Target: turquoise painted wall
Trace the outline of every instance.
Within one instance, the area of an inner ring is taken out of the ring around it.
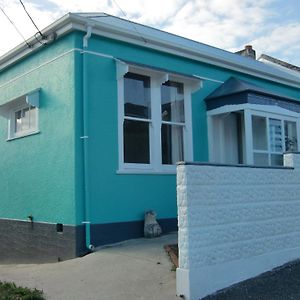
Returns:
[[[88,128],[89,142],[89,182],[91,202],[91,223],[104,223],[139,220],[143,218],[144,210],[153,209],[158,213],[158,218],[171,218],[177,216],[176,195],[176,175],[149,175],[117,174],[118,166],[118,130],[117,87],[115,61],[111,59],[87,54],[88,98],[88,106],[89,124]],[[171,55],[116,41],[110,39],[92,36],[89,42],[89,50],[111,55],[116,58],[132,61],[188,74],[212,78],[223,81],[233,75],[260,85],[274,92],[300,99],[300,90],[295,89],[235,72]],[[203,99],[221,84],[205,81],[202,89],[192,95],[193,122],[194,161],[208,161],[207,127],[206,122],[206,107]],[[77,39],[77,48],[82,46],[82,35],[78,34]],[[77,64],[81,64],[82,57],[77,56]],[[82,79],[79,75],[76,83],[76,87]]]
[[[82,82],[83,78],[82,53],[72,52],[36,70],[34,68],[73,48],[81,48],[83,34],[75,33],[69,35],[0,73],[0,105],[34,89],[41,87],[40,134],[7,142],[7,120],[0,116],[0,170],[0,218],[26,219],[31,213],[37,221],[70,224],[80,224],[84,219],[83,156],[83,141],[79,138],[83,135],[82,122],[83,91]],[[177,213],[176,200],[176,175],[132,174],[117,174],[118,166],[118,123],[116,67],[113,59],[86,54],[88,89],[88,160],[89,175],[88,179],[89,193],[91,200],[90,210],[92,223],[105,223],[140,220],[145,210],[154,209],[160,218],[175,218]],[[209,65],[105,38],[91,36],[89,43],[89,50],[105,53],[118,58],[160,67],[179,72],[213,78],[224,81],[231,76],[251,81],[275,92],[300,99],[300,90],[288,87]],[[208,152],[205,103],[203,99],[221,84],[205,81],[203,88],[192,95],[194,161],[208,161]],[[26,73],[23,77],[14,80],[18,75]]]
[[[38,134],[14,140],[7,142],[7,119],[0,116],[0,218],[9,218],[26,220],[28,215],[33,215],[35,221],[71,224],[76,224],[75,204],[74,200],[75,190],[75,157],[74,124],[75,120],[74,107],[74,101],[75,61],[73,52],[62,56],[50,63],[44,64],[74,47],[74,36],[70,35],[47,47],[0,73],[0,104],[8,102],[37,88],[41,88],[40,98],[39,121],[40,134]]]

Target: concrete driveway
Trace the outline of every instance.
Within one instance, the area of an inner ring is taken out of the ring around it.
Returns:
[[[177,234],[172,234],[153,239],[138,239],[125,242],[116,246],[101,249],[84,257],[57,263],[46,264],[16,265],[0,265],[0,281],[12,281],[19,285],[43,290],[45,295],[46,299],[64,300],[71,299],[99,299],[103,300],[107,299],[111,300],[118,299],[126,300],[141,299],[165,300],[180,299],[176,297],[176,285],[175,272],[171,270],[173,266],[163,248],[164,245],[177,243]]]

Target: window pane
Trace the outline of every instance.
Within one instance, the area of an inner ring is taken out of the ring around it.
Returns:
[[[265,166],[269,165],[268,158],[268,154],[266,153],[254,153],[254,164],[256,165]]]
[[[29,117],[30,119],[29,114],[30,114],[29,107],[28,108],[24,108],[22,111],[22,117],[21,121],[22,125],[22,131],[24,130],[28,130],[29,128],[29,119],[30,121]]]
[[[15,121],[14,119],[15,125],[15,129],[14,127],[15,133],[20,133],[24,131],[27,131],[31,129],[35,129],[37,124],[36,123],[37,114],[37,110],[34,106],[30,106],[22,109],[16,112],[15,113]]]
[[[296,122],[286,121],[284,122],[285,132],[285,151],[298,151],[297,134],[296,126]]]
[[[150,162],[149,141],[149,123],[145,122],[138,121],[124,120],[124,128],[123,126],[124,134],[124,163],[142,163],[147,164]]]
[[[282,166],[283,164],[283,155],[281,154],[271,154],[271,165],[274,166]]]
[[[266,117],[252,116],[252,124],[253,142],[253,149],[258,150],[267,150],[268,148],[267,141],[266,122]]]
[[[35,128],[36,126],[36,115],[37,111],[35,107],[31,106],[30,109],[30,128]]]
[[[161,89],[161,101],[162,121],[185,122],[184,113],[184,91],[183,84],[170,81],[165,82],[167,83],[162,84]]]
[[[137,117],[141,118],[145,118],[147,119],[151,117],[150,109],[151,105],[150,100],[150,77],[140,75],[131,73],[127,73],[124,77],[124,106],[125,116]]]
[[[281,120],[273,119],[269,119],[269,131],[270,147],[270,151],[273,152],[283,152],[282,137],[282,131]]]
[[[20,132],[22,130],[21,119],[22,114],[22,110],[15,112],[15,132]]]
[[[184,159],[183,150],[183,127],[174,125],[162,124],[161,134],[162,150],[162,163],[165,164],[174,164],[179,161],[181,161]]]

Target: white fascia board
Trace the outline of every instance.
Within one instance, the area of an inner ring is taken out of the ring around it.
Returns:
[[[230,52],[190,40],[152,28],[142,25],[136,24],[146,29],[142,32],[137,32],[134,28],[128,29],[125,27],[115,25],[110,22],[93,20],[87,16],[93,17],[93,15],[88,14],[84,17],[77,14],[69,13],[44,29],[42,33],[46,35],[55,31],[59,37],[73,30],[77,30],[85,32],[87,25],[92,26],[92,34],[106,37],[133,44],[160,51],[169,53],[186,58],[250,75],[275,82],[298,88],[300,88],[300,80],[295,76],[290,76],[287,78],[285,72],[264,64],[257,61],[253,61]],[[34,49],[30,48],[24,43],[0,58],[0,71],[11,64],[22,58],[36,49],[40,48],[42,45],[35,43]],[[130,22],[128,21],[107,15],[107,18],[114,18],[123,22]],[[28,42],[35,42],[35,38],[31,37]],[[193,74],[200,76],[202,74]],[[167,37],[172,40],[168,40]]]
[[[299,118],[300,114],[294,111],[288,110],[284,108],[278,106],[270,105],[254,104],[246,103],[244,104],[227,105],[208,111],[207,112],[207,116],[214,116],[222,114],[225,114],[238,111],[244,111],[246,110],[258,112],[269,113],[278,115],[282,116],[282,115],[290,117]]]
[[[43,45],[37,41],[34,36],[26,40],[32,47],[29,48],[27,44],[24,42],[7,53],[0,57],[0,72],[7,67],[25,57],[31,54],[41,48],[45,47],[47,45]],[[58,38],[70,32],[75,30],[79,30],[78,26],[70,21],[70,14],[67,14],[41,31],[43,35],[47,36],[50,34],[55,32]]]
[[[300,88],[300,81],[295,75],[294,78],[286,78],[286,74],[280,74],[282,72],[276,68],[271,67],[257,61],[252,61],[249,59],[227,51],[203,44],[177,36],[174,36],[178,39],[186,40],[188,42],[185,45],[174,42],[176,41],[169,42],[158,34],[154,36],[147,33],[152,30],[163,33],[160,35],[168,35],[172,38],[174,35],[156,29],[150,28],[144,32],[138,32],[132,29],[128,29],[124,27],[116,26],[110,23],[100,22],[95,20],[89,19],[73,14],[74,21],[77,20],[81,23],[88,22],[93,28],[93,34],[99,35],[137,45],[169,53],[213,65],[247,74],[298,88]],[[191,43],[196,44],[208,49],[196,49],[188,45]],[[226,56],[233,56],[229,60]],[[215,53],[210,53],[210,48]],[[119,18],[108,16],[109,17],[118,19]],[[255,66],[251,66],[251,64],[255,64]]]

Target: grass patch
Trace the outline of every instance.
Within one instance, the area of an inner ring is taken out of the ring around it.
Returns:
[[[0,300],[46,300],[43,296],[43,292],[39,290],[20,287],[16,286],[14,283],[2,282],[0,280]]]

